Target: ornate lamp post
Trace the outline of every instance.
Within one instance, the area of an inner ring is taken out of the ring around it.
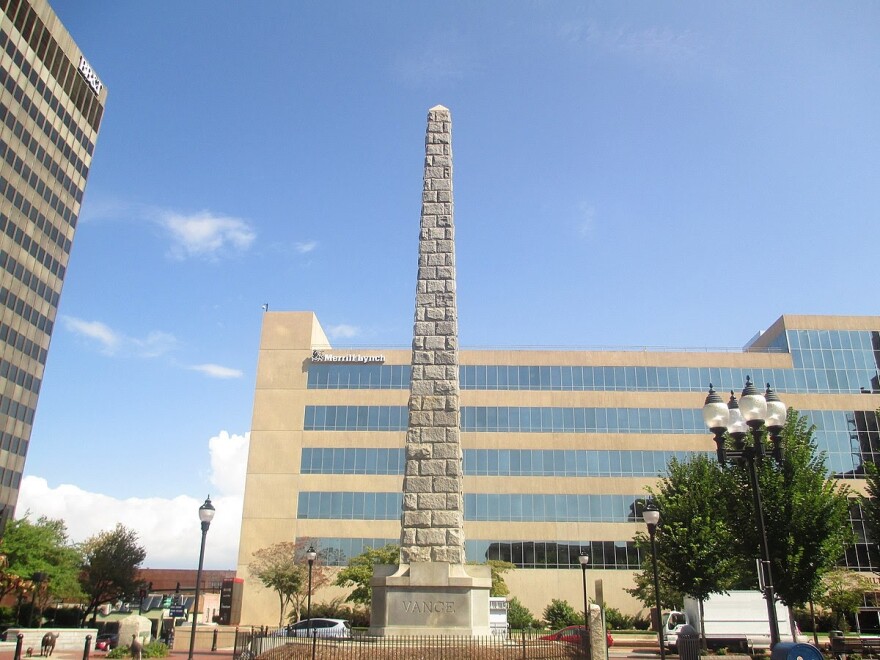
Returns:
[[[317,553],[311,544],[306,553],[306,557],[308,564],[308,580],[307,603],[307,634],[311,636],[311,604],[312,582],[312,576],[313,566],[317,556]]]
[[[651,547],[653,570],[653,578],[655,593],[655,603],[657,611],[658,638],[661,660],[665,660],[665,647],[663,631],[662,611],[659,584],[659,580],[656,543],[656,532],[660,517],[660,513],[653,501],[649,501],[644,510],[642,515],[648,529],[651,543]]]
[[[760,564],[759,581],[767,603],[772,649],[780,640],[775,604],[776,598],[772,578],[771,561],[763,513],[763,506],[757,471],[766,454],[764,435],[768,435],[772,443],[771,455],[777,464],[782,464],[784,453],[780,438],[786,416],[786,407],[771,388],[768,382],[764,395],[758,390],[747,375],[745,386],[738,402],[732,390],[729,402],[725,405],[710,383],[710,389],[703,408],[703,418],[706,425],[713,433],[716,444],[718,461],[721,465],[745,463],[748,470],[762,555]],[[725,432],[733,439],[733,450],[728,450],[725,445]],[[750,430],[753,442],[747,446],[745,441]]]
[[[201,542],[199,560],[196,579],[195,598],[192,608],[192,617],[190,642],[188,656],[188,660],[192,660],[194,648],[197,624],[198,612],[198,606],[205,548],[206,536],[212,520],[215,514],[215,509],[210,500],[210,495],[200,507],[198,511],[201,524]]]
[[[583,594],[585,623],[585,639],[584,650],[587,658],[591,657],[592,640],[591,633],[591,621],[590,610],[587,592],[587,580],[586,575],[589,562],[589,555],[582,549],[578,559],[582,569]]]

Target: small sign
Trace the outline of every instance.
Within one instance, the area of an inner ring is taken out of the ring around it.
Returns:
[[[185,607],[181,605],[174,605],[169,608],[169,616],[175,618],[185,617]]]

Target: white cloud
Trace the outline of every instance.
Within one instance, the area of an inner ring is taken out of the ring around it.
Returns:
[[[189,369],[200,372],[212,378],[224,379],[239,378],[243,376],[243,372],[240,370],[209,363],[190,366]]]
[[[314,251],[317,246],[318,242],[313,240],[305,242],[299,242],[295,243],[295,250],[301,254],[303,254]]]
[[[73,317],[63,315],[62,319],[66,329],[80,336],[95,340],[100,344],[102,352],[109,355],[115,354],[122,342],[122,337],[102,322],[96,321],[87,321]]]
[[[153,331],[143,338],[129,337],[111,328],[102,322],[98,321],[88,321],[70,316],[62,316],[62,320],[67,330],[83,338],[97,342],[102,353],[112,356],[132,356],[146,358],[154,358],[165,354],[177,347],[177,340],[173,335],[160,331]]]
[[[243,251],[248,249],[255,239],[256,235],[252,227],[246,222],[238,218],[214,215],[207,210],[188,215],[173,212],[166,212],[161,215],[161,224],[169,233],[172,240],[170,251],[171,256],[178,259],[189,257],[206,257],[211,258],[233,251]]]
[[[327,334],[332,339],[348,339],[353,338],[359,335],[361,331],[359,327],[346,324],[338,324],[338,325],[327,326]]]
[[[141,545],[148,551],[143,567],[188,568],[198,563],[197,544],[200,532],[197,510],[203,502],[203,496],[180,495],[172,498],[153,497],[118,499],[108,495],[85,491],[75,485],[63,484],[53,488],[40,476],[27,476],[22,481],[16,510],[20,517],[29,511],[33,519],[41,515],[65,520],[71,541],[80,542],[103,530],[112,529],[119,522],[137,532]],[[222,431],[208,442],[211,464],[211,484],[216,490],[210,497],[217,511],[210,528],[210,541],[206,547],[205,564],[207,568],[229,569],[236,566],[249,438],[249,434],[237,435]]]

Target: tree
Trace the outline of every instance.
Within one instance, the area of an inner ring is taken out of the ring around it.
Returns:
[[[567,601],[558,599],[552,599],[550,604],[546,606],[543,613],[543,617],[549,628],[554,629],[559,629],[568,626],[583,623],[583,616],[577,613],[575,610]]]
[[[0,569],[0,596],[16,595],[22,598],[27,594],[32,594],[36,585],[32,580],[34,574],[39,572],[46,576],[36,592],[35,604],[41,611],[52,598],[77,598],[82,595],[77,578],[81,563],[81,554],[69,541],[65,524],[62,520],[51,519],[42,516],[32,523],[27,513],[23,518],[9,522],[0,546],[0,552],[6,559],[6,566]]]
[[[138,592],[144,585],[138,578],[138,571],[146,556],[146,551],[138,542],[137,533],[118,522],[114,530],[101,532],[87,539],[82,545],[84,564],[79,580],[81,587],[87,598],[87,604],[83,617],[84,621],[90,614],[95,617],[97,609],[101,605]]]
[[[639,600],[649,609],[656,607],[656,598],[654,592],[652,561],[650,555],[648,536],[642,532],[637,532],[634,539],[642,554],[645,558],[641,569],[634,574],[634,587],[625,589],[625,591]],[[676,585],[671,584],[666,578],[668,572],[660,568],[658,574],[661,592],[661,607],[665,609],[676,609],[682,606],[684,597]],[[658,557],[658,564],[663,560]]]
[[[864,463],[867,493],[859,498],[869,537],[868,541],[874,543],[880,542],[880,470],[874,462]],[[880,422],[880,408],[874,412]]]
[[[532,614],[518,599],[514,597],[508,601],[508,623],[511,629],[525,630],[525,629],[538,627],[539,623]]]
[[[509,562],[498,560],[489,560],[485,563],[491,568],[491,581],[490,596],[497,597],[509,595],[510,591],[504,579],[504,574],[510,570],[515,569],[515,565]]]
[[[380,548],[364,548],[363,552],[350,560],[348,566],[342,569],[336,576],[335,585],[346,588],[354,586],[353,591],[347,596],[346,601],[367,606],[371,604],[372,593],[370,583],[376,565],[399,565],[399,544],[389,544]]]
[[[781,466],[768,457],[758,467],[759,484],[761,489],[775,591],[782,602],[789,607],[804,606],[818,595],[823,575],[834,569],[853,539],[849,517],[848,487],[829,478],[824,452],[818,452],[813,436],[815,428],[794,409],[789,408],[782,436],[784,459]],[[740,506],[729,506],[733,526],[737,530],[738,555],[760,557],[760,542],[751,498],[740,497],[736,498]],[[745,466],[732,470],[739,487],[730,493],[751,493]],[[755,585],[754,567],[748,574]]]
[[[823,576],[821,590],[817,602],[832,612],[835,618],[835,627],[840,630],[848,629],[846,615],[855,616],[863,602],[864,594],[873,590],[873,584],[867,579],[849,570],[843,568],[828,572]]]
[[[295,542],[280,542],[259,550],[253,553],[254,560],[248,565],[249,574],[260,581],[264,587],[271,589],[279,596],[279,626],[283,625],[286,611],[289,605],[293,607],[292,614],[298,621],[301,617],[301,610],[309,595],[308,584],[308,564],[305,554],[312,541],[306,538],[301,538]],[[319,555],[312,569],[312,593],[328,582],[328,577]]]
[[[734,538],[729,525],[725,506],[718,506],[732,483],[730,476],[714,461],[703,455],[697,455],[683,463],[674,458],[668,463],[667,474],[654,489],[648,490],[662,514],[656,533],[658,573],[662,585],[671,585],[671,589],[661,589],[661,605],[674,606],[681,603],[670,602],[670,596],[687,595],[699,601],[700,605],[713,593],[722,593],[734,586],[735,577],[741,568],[742,560],[736,553],[730,553]],[[653,583],[653,567],[648,536],[643,532],[637,532],[635,539],[646,561],[635,587],[631,592],[642,599],[646,606],[655,607]],[[705,642],[705,631],[701,629],[701,634]]]

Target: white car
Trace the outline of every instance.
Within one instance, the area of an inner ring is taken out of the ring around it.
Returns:
[[[312,618],[314,619],[300,621],[287,627],[287,631],[290,636],[303,637],[308,637],[313,636],[320,637],[351,638],[351,628],[348,620],[321,618]]]

